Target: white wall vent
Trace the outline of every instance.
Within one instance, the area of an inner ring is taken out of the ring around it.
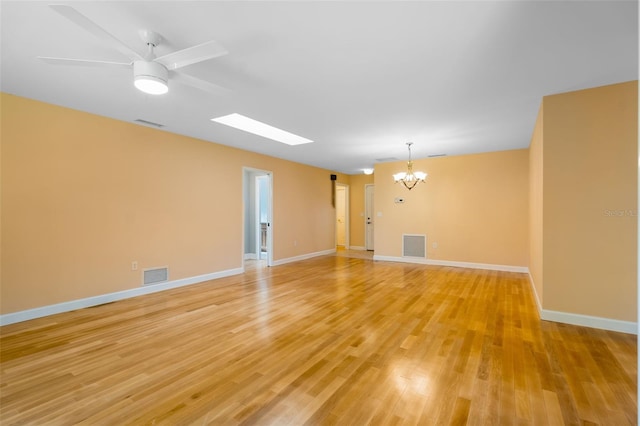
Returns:
[[[143,285],[155,284],[168,281],[168,268],[166,267],[159,268],[147,269],[143,271]]]
[[[410,234],[403,234],[402,249],[402,253],[403,257],[413,257],[426,258],[426,235]]]

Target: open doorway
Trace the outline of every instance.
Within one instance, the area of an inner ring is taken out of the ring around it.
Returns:
[[[255,225],[257,227],[256,232],[256,243],[258,258],[260,260],[266,260],[268,252],[268,228],[270,227],[269,212],[268,208],[270,200],[269,201],[270,193],[270,179],[269,175],[259,175],[255,177],[256,197],[256,215],[257,219]]]
[[[335,192],[336,223],[336,249],[349,249],[349,186],[344,184],[336,183]]]
[[[243,258],[245,262],[266,266],[272,266],[273,262],[272,203],[272,173],[267,171],[249,168],[243,168],[243,182],[244,192],[243,201],[244,207],[243,242]]]

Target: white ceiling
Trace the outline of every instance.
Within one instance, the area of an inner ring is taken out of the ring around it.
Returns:
[[[406,142],[411,141],[414,159],[439,154],[453,155],[523,148],[528,146],[541,99],[544,95],[638,79],[638,2],[611,2],[528,2],[520,1],[480,2],[281,2],[145,1],[65,2],[142,54],[145,50],[138,34],[139,28],[159,32],[165,39],[156,51],[160,55],[215,39],[230,51],[227,55],[183,68],[184,72],[230,89],[215,95],[170,82],[170,93],[160,96],[145,95],[134,88],[129,70],[55,66],[38,61],[38,55],[126,62],[123,55],[51,9],[46,2],[0,2],[1,25],[1,90],[10,93],[129,122],[140,119],[163,124],[164,130],[345,173],[356,174],[384,159],[406,160]],[[316,141],[307,145],[288,146],[213,123],[209,119],[236,112]]]

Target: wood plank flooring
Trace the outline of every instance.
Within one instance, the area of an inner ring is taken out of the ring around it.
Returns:
[[[3,425],[36,424],[58,425],[77,424],[102,425],[140,424],[353,425],[435,424],[472,425],[595,425],[637,424],[637,367],[636,336],[540,321],[525,274],[383,262],[340,256],[326,256],[280,266],[249,270],[244,274],[0,328],[0,420]]]

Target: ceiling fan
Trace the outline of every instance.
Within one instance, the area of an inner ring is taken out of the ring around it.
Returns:
[[[56,65],[66,65],[121,68],[132,68],[134,76],[134,85],[143,92],[157,95],[167,93],[169,79],[176,82],[194,87],[212,93],[220,93],[224,88],[181,72],[175,71],[183,67],[227,54],[227,50],[216,41],[210,41],[158,57],[154,53],[154,48],[162,41],[162,36],[152,31],[144,30],[139,31],[140,37],[147,47],[147,53],[142,56],[75,9],[66,5],[49,5],[53,10],[100,39],[129,58],[130,62],[116,62],[80,59],[45,57],[37,57],[42,61]]]

